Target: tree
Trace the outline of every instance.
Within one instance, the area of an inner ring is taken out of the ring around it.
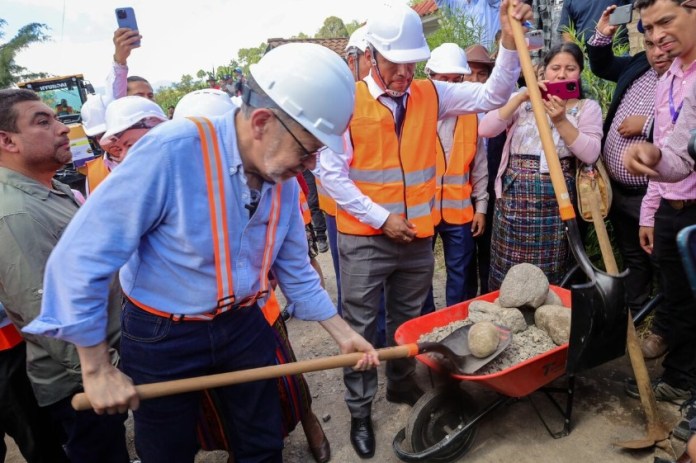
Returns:
[[[31,23],[22,27],[12,39],[5,43],[0,43],[0,88],[7,88],[18,82],[42,77],[46,77],[46,73],[31,73],[25,68],[16,64],[15,59],[18,53],[29,46],[34,43],[43,42],[49,39],[48,33],[49,29],[45,24],[35,23]],[[5,34],[3,30],[7,23],[4,19],[0,18],[0,39],[4,38]]]
[[[349,35],[348,31],[346,27],[341,19],[335,16],[331,16],[326,18],[323,25],[315,35],[315,38],[333,38],[348,37]]]
[[[258,62],[264,54],[267,48],[267,44],[264,42],[255,48],[243,48],[238,51],[238,62],[240,66],[244,69],[244,73],[246,74],[250,65]]]
[[[363,25],[362,23],[356,20],[354,20],[344,25],[348,34],[348,36],[352,35],[353,32]]]

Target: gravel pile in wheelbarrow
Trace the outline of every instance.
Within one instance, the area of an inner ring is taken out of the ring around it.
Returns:
[[[439,342],[459,328],[484,320],[492,321],[513,330],[512,342],[506,349],[490,362],[477,371],[475,375],[486,375],[499,372],[546,352],[567,341],[570,323],[569,314],[567,321],[563,320],[550,330],[546,318],[540,328],[535,325],[535,310],[544,306],[544,312],[561,306],[560,298],[549,287],[548,280],[539,268],[531,264],[519,264],[511,268],[501,286],[499,298],[493,303],[482,301],[471,301],[469,305],[469,316],[465,319],[452,322],[420,336],[418,342]],[[428,354],[435,356],[439,354]]]

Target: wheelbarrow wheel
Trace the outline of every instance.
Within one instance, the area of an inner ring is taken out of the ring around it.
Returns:
[[[465,453],[472,446],[477,428],[473,427],[450,442],[446,442],[451,436],[466,425],[474,415],[476,411],[475,403],[470,395],[466,393],[457,386],[445,385],[431,390],[425,393],[414,406],[408,419],[405,431],[405,440],[415,452],[421,452],[436,446],[441,447],[436,455],[431,455],[428,461],[437,462],[451,462]]]

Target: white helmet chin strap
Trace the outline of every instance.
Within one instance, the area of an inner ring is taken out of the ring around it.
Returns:
[[[402,96],[407,92],[398,91],[389,89],[386,84],[378,67],[375,55],[376,51],[373,46],[369,46],[370,52],[371,50],[370,57],[372,67],[376,72],[376,76],[378,80],[385,89],[385,93],[391,97],[398,98]]]

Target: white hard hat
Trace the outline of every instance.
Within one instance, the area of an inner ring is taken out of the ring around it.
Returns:
[[[455,43],[444,43],[432,50],[431,56],[424,67],[433,72],[440,74],[471,74],[471,70],[468,64],[465,51]]]
[[[201,89],[189,93],[183,96],[176,106],[172,119],[178,119],[193,116],[214,116],[221,115],[237,107],[231,100],[229,95],[224,91],[216,89]]]
[[[84,131],[87,136],[95,136],[103,133],[106,131],[105,118],[106,109],[107,105],[104,96],[97,94],[90,94],[81,109],[81,118]]]
[[[99,143],[103,145],[109,143],[109,138],[119,133],[124,131],[140,121],[151,119],[159,120],[160,122],[167,121],[167,117],[159,106],[154,102],[146,98],[138,96],[125,96],[114,101],[109,104],[106,109],[106,131]]]
[[[414,63],[427,60],[430,56],[430,51],[426,42],[420,17],[412,8],[404,4],[385,4],[380,8],[368,19],[367,24],[366,40],[371,45],[386,59],[394,63]]]
[[[347,64],[338,54],[321,45],[305,43],[290,43],[276,47],[263,56],[258,63],[250,66],[250,74],[259,86],[279,107],[320,141],[334,152],[342,153],[344,149],[343,137],[353,113],[355,94],[355,83]]]
[[[363,25],[357,29],[351,34],[347,45],[344,51],[348,52],[355,48],[364,53],[368,45],[366,39],[367,25]]]

